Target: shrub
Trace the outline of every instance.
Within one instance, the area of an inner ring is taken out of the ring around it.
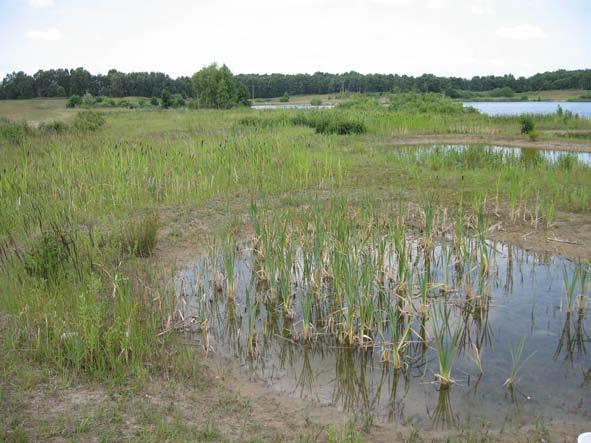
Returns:
[[[122,234],[122,246],[123,252],[140,257],[147,257],[151,256],[156,245],[158,228],[158,217],[154,214],[150,214],[135,222],[130,223],[124,230]]]
[[[176,108],[177,107],[181,107],[185,106],[185,100],[183,97],[180,93],[175,93],[177,94],[172,95],[172,106]]]
[[[521,134],[528,134],[533,131],[535,127],[534,122],[532,116],[528,115],[524,115],[520,117],[521,130]]]
[[[133,109],[135,108],[135,105],[128,100],[126,99],[122,99],[117,102],[115,106],[124,108]]]
[[[23,142],[25,136],[31,132],[31,128],[29,126],[26,122],[13,122],[9,120],[5,119],[0,119],[0,137],[5,139],[12,143],[19,144]]]
[[[321,106],[322,104],[322,100],[318,98],[315,98],[311,100],[310,103],[312,106]]]
[[[172,106],[173,102],[171,93],[166,89],[165,88],[162,92],[161,97],[161,104],[162,108],[168,108]]]
[[[23,260],[25,269],[29,275],[48,281],[57,279],[62,274],[65,269],[66,264],[70,261],[73,256],[73,236],[67,231],[54,224],[47,228],[43,228],[40,237],[31,242],[30,246],[26,248]]]
[[[150,101],[150,104],[153,106],[158,106],[160,104],[158,98],[156,97],[152,97]]]
[[[75,120],[74,119],[73,127],[78,130],[83,131],[95,131],[103,127],[106,122],[104,116],[97,112],[91,111],[84,111],[78,113]]]
[[[509,87],[504,87],[500,88],[496,88],[490,91],[489,91],[488,95],[491,97],[513,97],[514,95],[514,91]]]
[[[287,92],[284,92],[284,95],[278,100],[281,102],[289,102],[289,96]]]
[[[66,107],[69,108],[74,108],[77,106],[81,105],[82,101],[81,97],[78,95],[72,95],[68,100],[66,104]]]
[[[65,122],[59,121],[55,121],[47,122],[40,124],[39,129],[40,132],[50,134],[57,134],[62,133],[67,131],[69,127]]]
[[[81,105],[84,107],[91,107],[95,105],[97,101],[96,100],[94,96],[87,92],[84,95],[81,99]]]
[[[301,125],[311,127],[315,129],[317,133],[326,134],[336,134],[340,135],[359,134],[367,132],[367,128],[363,122],[348,119],[344,116],[322,112],[317,112],[306,115],[302,113],[292,118],[291,123],[295,125]]]
[[[194,98],[191,98],[191,99],[187,101],[187,106],[188,108],[193,110],[201,108],[200,107],[199,100]]]

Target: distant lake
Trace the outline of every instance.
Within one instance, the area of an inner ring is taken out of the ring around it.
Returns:
[[[526,113],[533,114],[549,114],[554,113],[559,105],[565,110],[575,113],[582,117],[591,118],[591,102],[534,102],[520,101],[518,102],[465,102],[463,106],[470,106],[475,108],[484,114],[493,115],[517,115]]]

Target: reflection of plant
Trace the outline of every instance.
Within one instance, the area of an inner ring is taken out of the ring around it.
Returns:
[[[433,418],[433,423],[434,427],[438,428],[443,428],[451,426],[454,426],[456,422],[456,418],[453,412],[450,396],[450,391],[447,389],[440,389],[439,391],[437,404],[434,411]]]

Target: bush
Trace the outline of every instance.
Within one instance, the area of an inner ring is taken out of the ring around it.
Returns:
[[[289,102],[289,96],[287,92],[285,92],[283,96],[278,100],[281,102]]]
[[[39,131],[43,133],[50,134],[57,134],[66,132],[70,127],[64,122],[55,120],[55,121],[42,123],[39,127]]]
[[[521,134],[528,134],[533,131],[535,127],[534,122],[532,116],[528,115],[524,115],[520,117],[521,130]]]
[[[348,119],[344,116],[322,112],[317,112],[306,115],[302,113],[292,118],[291,123],[295,125],[301,125],[311,127],[315,129],[317,133],[326,134],[336,134],[340,135],[359,134],[367,132],[367,128],[363,122]]]
[[[97,112],[91,111],[84,111],[78,113],[72,127],[80,131],[95,131],[103,127],[106,122],[104,116]]]
[[[29,275],[48,281],[57,279],[65,270],[66,264],[70,261],[73,256],[73,238],[71,233],[53,224],[48,228],[44,228],[39,238],[31,242],[31,245],[26,248],[23,260],[25,269]]]
[[[72,95],[68,100],[66,104],[66,107],[69,108],[75,108],[76,106],[80,106],[82,102],[82,98],[78,95]]]
[[[191,98],[191,99],[187,101],[187,106],[188,108],[193,110],[201,108],[200,107],[199,100],[194,98]]]
[[[81,100],[81,105],[88,108],[94,106],[97,102],[94,96],[87,92],[88,93],[85,93]]]
[[[513,97],[514,95],[514,91],[509,87],[504,87],[500,88],[496,88],[490,91],[489,91],[488,95],[491,97]]]
[[[5,119],[0,119],[0,137],[5,139],[12,143],[19,144],[23,142],[25,136],[31,133],[31,129],[26,122],[13,122],[9,120]]]
[[[165,88],[162,92],[161,97],[161,106],[166,109],[172,106],[173,102],[171,93],[166,89]]]
[[[185,106],[185,100],[181,94],[177,93],[173,95],[172,96],[172,106],[176,108],[177,107],[181,107]]]
[[[159,101],[157,97],[152,97],[150,101],[150,104],[153,106],[159,106]]]
[[[322,100],[318,98],[315,98],[311,100],[310,103],[312,106],[321,106],[322,104]]]

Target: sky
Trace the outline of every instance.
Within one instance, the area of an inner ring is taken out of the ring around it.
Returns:
[[[551,70],[591,68],[591,0],[212,0],[0,0],[0,79],[8,72],[23,70],[31,75],[39,69],[84,67],[93,73],[106,73],[111,67],[124,72],[139,71],[162,71],[172,76],[191,75],[205,65],[215,62],[227,64],[234,73],[299,73],[330,72],[393,73],[415,75],[426,73],[447,76],[471,77],[475,75],[530,75]]]

